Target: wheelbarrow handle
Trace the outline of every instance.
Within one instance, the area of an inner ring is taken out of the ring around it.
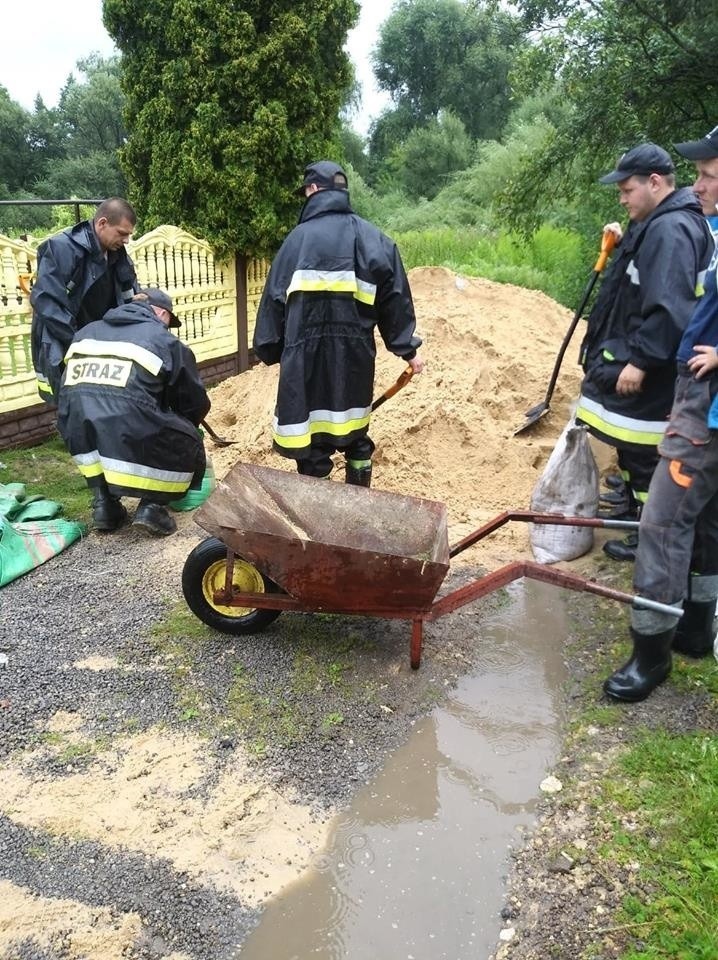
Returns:
[[[414,371],[411,365],[407,365],[406,369],[404,370],[393,385],[392,385],[372,403],[371,411],[374,411],[388,399],[392,397],[410,381],[414,375]]]

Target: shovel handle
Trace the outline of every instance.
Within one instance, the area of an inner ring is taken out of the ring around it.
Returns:
[[[392,397],[410,381],[414,375],[414,371],[411,365],[407,365],[406,369],[400,374],[395,383],[391,386],[379,397],[372,403],[372,412],[380,406],[388,399]]]
[[[598,258],[594,267],[594,271],[598,273],[602,272],[605,267],[609,256],[615,247],[617,238],[614,232],[610,230],[604,230],[602,237],[601,250]]]

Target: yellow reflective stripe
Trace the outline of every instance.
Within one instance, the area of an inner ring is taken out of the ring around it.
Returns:
[[[615,356],[611,354],[608,350],[604,349],[602,353],[603,354],[603,358],[609,361],[613,361],[615,360]]]
[[[277,445],[289,450],[302,448],[311,444],[312,435],[320,433],[336,437],[343,437],[355,431],[367,427],[370,420],[370,411],[363,416],[342,420],[332,420],[312,419],[299,427],[299,425],[292,425],[288,428],[284,425],[280,427],[275,419],[273,438]]]
[[[71,344],[65,357],[65,363],[73,356],[85,356],[129,359],[134,361],[153,375],[157,376],[162,368],[163,362],[162,358],[141,346],[128,342],[119,341],[115,342],[90,339],[84,339]]]
[[[149,490],[170,493],[186,491],[193,477],[193,472],[163,470],[140,464],[104,457],[97,450],[87,453],[74,455],[73,459],[84,477],[95,477],[103,474],[107,482],[116,485],[144,491]]]
[[[102,466],[99,462],[91,464],[84,464],[76,463],[81,474],[86,478],[99,476],[103,473]]]
[[[294,292],[335,292],[352,293],[355,299],[370,305],[374,304],[376,297],[376,285],[358,279],[353,271],[332,271],[298,270],[293,273],[286,295],[287,299]]]
[[[188,489],[192,476],[191,474],[184,481],[163,481],[149,477],[144,477],[129,473],[123,473],[105,469],[104,474],[106,481],[110,484],[145,491],[153,491],[169,493],[184,492]]]
[[[646,503],[648,499],[648,491],[638,491],[632,488],[632,492],[635,499],[642,503]]]
[[[38,377],[37,380],[37,387],[39,392],[47,394],[51,396],[53,395],[53,391],[49,383],[45,380]]]
[[[698,298],[703,295],[705,291],[704,285],[707,271],[703,270],[698,273],[697,278],[695,289],[695,293]]]
[[[605,434],[615,439],[637,444],[657,446],[664,437],[667,421],[644,421],[617,414],[607,410],[600,404],[581,395],[576,412],[576,417]]]

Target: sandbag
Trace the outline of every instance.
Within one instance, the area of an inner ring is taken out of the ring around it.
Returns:
[[[599,471],[589,442],[587,428],[576,424],[572,418],[561,434],[541,476],[534,487],[531,499],[531,511],[545,513],[558,513],[565,516],[596,517],[599,504]],[[532,551],[537,562],[545,564],[574,559],[588,553],[594,546],[594,528],[531,524],[530,539]]]

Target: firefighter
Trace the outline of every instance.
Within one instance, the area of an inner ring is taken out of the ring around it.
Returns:
[[[658,459],[657,445],[662,438],[673,397],[676,351],[698,297],[714,244],[697,198],[690,188],[675,189],[674,166],[669,154],[656,144],[644,143],[628,151],[619,160],[615,170],[599,179],[602,184],[618,184],[620,203],[629,213],[630,223],[603,282],[595,305],[589,316],[586,335],[581,352],[585,375],[575,417],[587,425],[594,436],[617,449],[619,469],[639,510],[646,502],[650,480]],[[623,541],[607,541],[603,549],[615,560],[635,560],[637,538],[632,534]]]
[[[387,349],[410,364],[414,373],[420,373],[424,363],[416,352],[422,341],[415,333],[416,321],[408,280],[396,245],[375,226],[357,216],[350,206],[347,177],[340,165],[327,160],[309,164],[298,192],[305,200],[297,225],[285,240],[273,262],[259,307],[253,345],[256,354],[265,364],[281,364],[273,434],[273,448],[282,455],[295,460],[299,474],[328,478],[333,466],[331,457],[338,449],[346,455],[345,482],[370,487],[374,444],[368,434],[372,399],[376,350],[373,330],[376,325]]]
[[[132,235],[136,221],[135,211],[127,201],[117,197],[103,201],[98,207],[92,220],[84,221],[47,239],[38,248],[37,274],[31,293],[33,312],[31,335],[32,356],[40,397],[55,406],[63,369],[63,359],[76,331],[91,321],[98,320],[110,309],[130,301],[138,289],[134,266],[126,251],[126,246]]]
[[[129,304],[109,310],[101,320],[88,324],[76,333],[66,355],[59,404],[58,428],[74,460],[93,493],[93,523],[99,531],[116,531],[127,521],[127,511],[120,498],[124,496],[140,498],[132,525],[142,532],[163,537],[176,531],[176,522],[164,505],[183,497],[190,487],[200,487],[207,462],[198,426],[210,409],[210,402],[200,378],[193,352],[168,330],[181,326],[168,293],[149,287],[137,294]]]
[[[715,281],[718,256],[715,252],[705,278],[705,293],[696,306],[677,350],[678,375],[670,418],[658,450],[660,458],[650,483],[650,494],[640,520],[640,533],[634,575],[635,593],[672,606],[684,606],[680,621],[669,614],[634,608],[631,612],[632,656],[604,682],[604,690],[613,700],[641,701],[671,673],[671,650],[696,658],[706,657],[714,648],[714,620],[718,595],[718,288]],[[718,126],[700,140],[676,144],[677,152],[697,163],[697,193],[707,217],[714,217],[718,200]]]

